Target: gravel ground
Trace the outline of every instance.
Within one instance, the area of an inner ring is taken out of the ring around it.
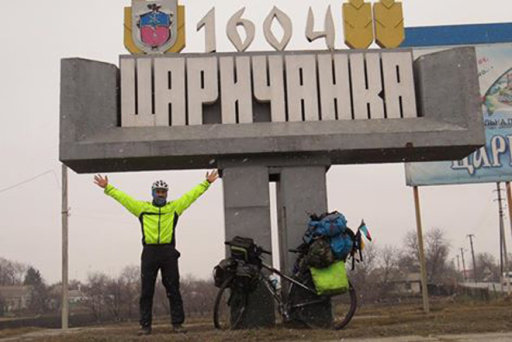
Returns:
[[[184,334],[173,334],[169,324],[163,323],[155,325],[151,336],[141,337],[135,336],[138,328],[136,322],[99,327],[73,328],[66,331],[29,328],[0,331],[0,341],[47,341],[58,342],[71,341],[75,342],[112,341],[116,342],[133,341],[231,341],[235,342],[248,341],[347,341],[364,340],[368,338],[377,338],[396,337],[384,341],[397,340],[396,336],[407,336],[404,341],[416,341],[411,337],[423,338],[422,341],[462,341],[466,339],[438,339],[434,337],[449,334],[507,333],[499,341],[512,341],[512,318],[512,300],[508,299],[488,303],[476,302],[455,303],[449,302],[433,304],[429,315],[424,314],[420,305],[407,305],[380,307],[367,307],[360,309],[353,320],[345,329],[338,331],[319,329],[292,329],[280,326],[270,329],[259,329],[240,331],[219,331],[214,329],[209,321],[191,321],[186,326],[188,332]]]

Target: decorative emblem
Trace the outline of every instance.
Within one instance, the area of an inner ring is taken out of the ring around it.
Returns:
[[[132,0],[132,39],[136,46],[147,54],[160,54],[166,52],[176,43],[178,35],[178,14],[177,16],[178,9],[177,0]]]

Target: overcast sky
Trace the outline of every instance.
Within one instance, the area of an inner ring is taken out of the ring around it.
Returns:
[[[123,7],[132,5],[129,0],[88,0],[4,1],[0,2],[0,23],[0,153],[2,160],[0,171],[0,257],[30,264],[38,268],[48,282],[59,281],[61,274],[60,164],[58,160],[60,58],[79,57],[118,64],[119,55],[128,53],[123,47]],[[140,222],[92,183],[92,175],[70,172],[70,278],[85,280],[90,272],[100,271],[116,276],[125,265],[139,265],[141,247]],[[327,174],[329,209],[337,209],[346,214],[350,224],[355,225],[364,217],[378,246],[393,245],[398,247],[407,231],[416,229],[412,189],[406,186],[403,164],[372,165],[333,166]],[[445,230],[452,246],[452,258],[461,246],[469,249],[468,233],[476,234],[475,252],[489,252],[499,257],[498,218],[495,184],[422,187],[420,191],[424,229],[438,227]],[[248,51],[272,50],[263,37],[262,22],[275,4],[292,18],[294,34],[287,50],[324,49],[323,42],[308,43],[304,35],[308,7],[312,5],[316,19],[323,18],[328,4],[332,6],[337,31],[336,48],[347,48],[342,44],[341,1],[288,1],[283,0],[239,1],[180,1],[186,7],[187,45],[185,52],[202,52],[204,48],[203,32],[195,32],[197,22],[215,5],[218,51],[234,51],[225,34],[225,26],[230,16],[243,6],[248,6],[245,15],[256,23],[256,39]],[[181,273],[203,278],[210,277],[212,268],[223,255],[223,212],[222,181],[218,181],[180,219],[177,236],[178,249],[182,252]],[[510,22],[512,6],[509,0],[472,1],[464,0],[417,0],[404,2],[405,27],[483,23]],[[111,183],[137,198],[150,200],[150,184],[157,179],[165,179],[171,185],[170,198],[177,197],[204,179],[204,171],[185,171],[166,172],[109,173]],[[505,227],[509,243],[511,231],[507,216]],[[42,174],[42,176],[19,186],[9,187]]]

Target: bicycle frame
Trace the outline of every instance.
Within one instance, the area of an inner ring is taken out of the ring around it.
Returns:
[[[291,294],[292,286],[294,285],[298,286],[315,295],[317,295],[316,290],[305,285],[299,281],[288,276],[284,274],[280,271],[262,262],[262,267],[274,274],[278,274],[281,280],[285,280],[291,284],[288,288],[286,296],[283,298],[282,294],[277,291],[271,283],[269,279],[260,272],[261,279],[266,288],[271,294],[275,300],[278,304],[278,308],[280,313],[286,321],[290,319],[290,310],[320,303],[322,303],[329,299],[329,296],[320,296],[319,299],[311,300],[291,305],[289,302],[290,292]]]

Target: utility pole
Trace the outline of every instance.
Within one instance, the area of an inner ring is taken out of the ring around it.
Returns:
[[[505,234],[503,218],[502,198],[501,195],[500,183],[497,181],[497,187],[499,207],[499,217],[500,239],[500,273],[501,271],[500,278],[500,282],[503,290],[504,274],[504,270],[508,270],[508,261]],[[509,291],[511,286],[508,286]]]
[[[475,257],[473,244],[473,240],[474,234],[468,234],[467,237],[469,237],[470,241],[471,251],[472,255],[473,267],[473,275],[474,281],[476,284],[477,280],[477,275]]]
[[[457,270],[460,274],[460,257],[459,255],[455,256],[457,257]]]
[[[426,267],[426,261],[424,251],[423,238],[421,218],[418,186],[413,186],[413,192],[415,204],[416,220],[417,227],[418,249],[419,258],[420,266],[421,282],[422,290],[423,308],[425,313],[427,314],[430,312],[428,296],[427,274]]]
[[[61,210],[62,218],[62,301],[61,324],[61,329],[68,329],[69,306],[68,305],[68,214],[68,186],[67,167],[62,163],[62,212]]]
[[[460,248],[462,263],[463,271],[462,269],[463,278],[463,282],[467,281],[466,280],[465,272],[466,266],[465,268],[464,253],[464,249],[462,248]]]

